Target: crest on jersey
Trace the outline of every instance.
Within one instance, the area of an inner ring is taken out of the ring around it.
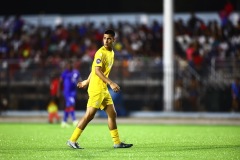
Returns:
[[[101,63],[101,59],[97,59],[96,62],[97,64]]]

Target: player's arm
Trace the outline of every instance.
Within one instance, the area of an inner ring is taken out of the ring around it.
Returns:
[[[79,82],[78,81],[77,87],[80,88],[84,88],[89,84],[91,76],[91,72],[88,77],[89,78],[83,81]]]
[[[106,83],[109,84],[109,85],[114,92],[116,92],[120,91],[120,87],[115,83],[112,81],[107,77],[103,74],[102,69],[100,66],[96,66],[95,69],[95,71],[96,75]]]

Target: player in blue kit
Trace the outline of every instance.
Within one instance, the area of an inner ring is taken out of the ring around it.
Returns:
[[[60,81],[60,85],[62,85],[63,94],[65,102],[65,107],[64,111],[63,118],[61,125],[64,128],[69,126],[67,122],[69,117],[70,115],[74,126],[76,126],[78,122],[76,119],[75,110],[76,101],[77,91],[77,84],[81,79],[80,72],[76,69],[74,69],[72,61],[68,61],[66,69],[61,73]]]

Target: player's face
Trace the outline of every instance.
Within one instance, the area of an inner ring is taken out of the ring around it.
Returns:
[[[113,37],[109,34],[104,34],[103,39],[103,43],[106,48],[110,50],[112,49],[112,46],[114,42],[114,37]]]

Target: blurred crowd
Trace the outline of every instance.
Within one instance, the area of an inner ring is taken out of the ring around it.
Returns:
[[[84,69],[88,68],[97,50],[102,44],[102,36],[106,28],[111,28],[115,30],[117,34],[117,40],[114,47],[116,53],[117,65],[120,65],[127,70],[123,70],[123,76],[129,76],[129,72],[134,72],[134,71],[145,67],[140,57],[150,57],[153,59],[149,67],[162,69],[163,43],[163,39],[164,29],[162,24],[155,20],[150,24],[133,24],[126,22],[118,22],[118,24],[108,24],[103,22],[100,27],[96,27],[93,21],[79,24],[70,24],[64,25],[60,23],[54,27],[46,26],[36,26],[24,20],[20,15],[16,15],[14,19],[6,16],[0,22],[0,61],[8,60],[10,78],[23,78],[23,76],[17,76],[18,71],[26,71],[29,69],[36,71],[31,74],[39,74],[41,75],[30,76],[38,78],[42,75],[37,70],[62,70],[65,65],[65,59],[74,59],[76,68]],[[206,67],[210,65],[213,59],[219,62],[226,60],[236,61],[240,61],[240,19],[233,21],[229,18],[235,8],[227,3],[223,10],[219,11],[220,23],[215,19],[206,23],[203,19],[199,18],[193,11],[190,17],[186,22],[181,19],[174,21],[174,51],[175,65],[179,73],[181,80],[181,75],[187,67],[191,67],[199,75],[203,77],[207,76]],[[0,79],[4,79],[4,75],[0,74]],[[26,74],[25,78],[30,74]]]
[[[71,58],[71,59],[76,60],[76,65],[80,67],[83,64],[91,62],[97,49],[102,45],[102,37],[103,33],[106,28],[113,28],[117,33],[117,41],[115,45],[116,57],[120,57],[129,60],[134,57],[143,56],[156,57],[158,61],[162,55],[162,26],[155,21],[151,27],[144,25],[139,26],[128,23],[121,22],[116,26],[109,24],[102,23],[100,27],[96,28],[93,22],[74,25],[70,24],[66,26],[60,24],[53,28],[50,26],[35,26],[21,18],[21,16],[16,16],[14,20],[5,17],[1,23],[0,21],[0,56],[1,60],[5,59],[18,61],[18,63],[10,63],[10,67],[11,75],[14,75],[14,71],[21,69],[22,70],[29,68],[33,69],[36,68],[62,68],[64,65],[64,60]],[[131,63],[128,70],[134,70],[136,63]]]
[[[106,28],[113,28],[117,33],[117,41],[114,48],[117,54],[123,60],[128,60],[121,65],[127,65],[129,70],[133,70],[138,67],[136,64],[142,65],[138,61],[137,57],[154,57],[154,64],[162,66],[162,60],[163,26],[156,20],[149,25],[141,24],[131,24],[127,22],[120,22],[117,24],[110,24],[102,23],[100,27],[96,27],[93,22],[88,22],[80,24],[74,24],[63,25],[60,23],[53,28],[49,26],[35,26],[30,23],[25,21],[20,15],[16,15],[13,20],[6,16],[0,23],[0,59],[17,60],[21,62],[9,67],[13,75],[15,70],[29,68],[49,68],[62,67],[64,60],[71,58],[78,60],[76,65],[81,66],[81,64],[91,62],[96,51],[102,44],[102,34]],[[175,56],[180,69],[184,69],[185,66],[189,65],[193,68],[200,74],[204,74],[204,64],[209,64],[212,58],[219,60],[223,60],[227,58],[233,58],[236,60],[240,60],[240,19],[234,22],[229,19],[229,17],[233,11],[233,7],[226,5],[225,9],[219,12],[220,24],[215,20],[209,21],[207,24],[193,13],[187,21],[179,19],[174,22],[175,42]]]
[[[162,65],[162,59],[163,26],[157,21],[153,21],[151,25],[137,24],[131,24],[127,22],[119,22],[117,25],[101,23],[100,27],[96,27],[93,22],[74,25],[70,24],[66,26],[60,24],[53,28],[49,26],[35,26],[21,18],[21,16],[16,16],[13,20],[5,16],[0,23],[0,56],[1,60],[5,59],[12,60],[17,60],[21,63],[11,65],[9,69],[13,72],[18,69],[33,68],[41,68],[62,67],[65,59],[77,59],[79,67],[83,63],[91,61],[98,47],[102,45],[102,34],[106,28],[113,28],[117,33],[117,41],[115,45],[115,50],[118,57],[122,57],[122,60],[128,60],[122,65],[130,65],[129,70],[134,70],[138,62],[132,63],[133,60],[138,61],[136,57],[153,57],[156,65]],[[205,63],[210,64],[212,57],[218,60],[222,60],[232,58],[236,60],[240,60],[240,21],[234,22],[220,16],[221,20],[221,24],[217,23],[217,20],[213,20],[205,24],[203,20],[199,18],[193,12],[190,18],[186,23],[181,19],[174,22],[175,42],[175,55],[180,69],[184,69],[185,66],[189,65],[195,69],[200,75],[204,73],[203,67]]]

